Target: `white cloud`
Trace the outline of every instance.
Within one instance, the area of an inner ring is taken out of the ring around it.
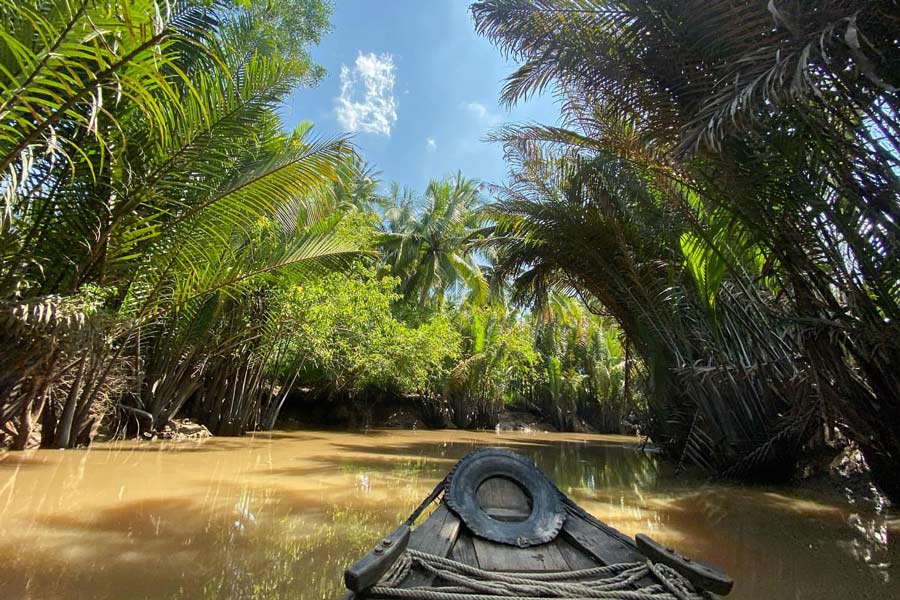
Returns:
[[[437,149],[437,144],[435,139],[429,136],[426,140],[426,147],[427,151],[431,152],[435,152]]]
[[[474,114],[480,119],[486,118],[488,112],[487,108],[482,104],[474,101],[467,103],[464,105],[466,109]]]
[[[476,101],[470,101],[472,102],[463,103],[462,108],[474,115],[479,121],[482,121],[492,125],[497,123],[501,120],[500,115],[493,113],[484,105]]]
[[[395,68],[392,55],[359,52],[352,69],[342,64],[340,74],[341,87],[339,96],[336,100],[336,115],[340,126],[348,131],[371,133],[390,136],[392,127],[397,119],[397,100],[393,94],[395,79]]]

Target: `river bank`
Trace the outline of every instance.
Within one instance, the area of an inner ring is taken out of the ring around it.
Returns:
[[[884,507],[888,502],[873,483],[868,465],[856,445],[834,431],[827,441],[820,439],[814,451],[809,451],[799,463],[788,485],[835,499]],[[324,427],[337,430],[366,431],[373,429],[404,430],[432,430],[421,416],[421,403],[414,397],[391,396],[372,403],[342,403],[338,411],[328,404],[314,401],[314,397],[308,396],[306,402],[296,402],[287,408],[278,426],[284,429],[314,429]],[[497,414],[495,432],[548,433],[561,433],[557,427],[537,411],[520,408],[503,407]],[[576,416],[569,420],[572,426],[568,433],[610,433],[598,431],[582,418]],[[619,434],[639,435],[639,428],[632,424],[621,423]],[[650,439],[642,438],[642,447],[651,452],[659,452]],[[446,418],[442,423],[442,428],[455,429]]]
[[[815,451],[808,452],[787,485],[839,501],[867,504],[874,507],[887,507],[888,501],[874,485],[864,457],[855,444],[835,434],[829,443],[820,443]],[[337,417],[328,412],[320,413],[303,404],[288,411],[278,422],[279,430],[294,431],[320,430],[326,426],[329,431],[366,433],[370,431],[436,430],[427,426],[419,416],[414,399],[397,398],[392,401],[365,405],[356,405],[354,410],[339,411]],[[497,415],[496,433],[552,434],[557,433],[600,434],[582,419],[573,419],[574,431],[562,432],[536,412],[504,408]],[[188,418],[171,420],[162,430],[143,432],[139,439],[146,441],[175,442],[192,442],[214,436],[205,426]],[[648,438],[641,438],[640,447],[642,451],[653,453],[662,452]],[[445,429],[456,430],[449,423]],[[624,425],[622,429],[635,429]]]

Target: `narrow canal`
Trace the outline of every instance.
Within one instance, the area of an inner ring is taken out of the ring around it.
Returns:
[[[900,595],[900,523],[897,515],[800,490],[742,487],[673,477],[667,464],[636,451],[634,438],[594,435],[392,431],[361,434],[322,432],[274,432],[236,439],[222,438],[175,444],[149,443],[98,444],[88,451],[37,451],[0,456],[0,598],[33,600],[108,599],[319,599],[339,596],[342,568],[410,512],[456,460],[478,445],[505,446],[530,455],[567,493],[593,514],[630,535],[643,531],[685,553],[720,565],[738,581],[732,597],[738,600],[853,599],[897,599]]]

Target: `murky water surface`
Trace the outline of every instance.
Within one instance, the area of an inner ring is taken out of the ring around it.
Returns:
[[[896,516],[791,490],[747,488],[672,478],[664,464],[636,451],[634,439],[609,436],[546,434],[495,435],[451,431],[374,433],[276,432],[251,437],[176,444],[144,443],[100,444],[87,451],[43,451],[0,455],[0,592],[3,599],[200,599],[336,598],[343,567],[410,512],[456,460],[478,445],[506,446],[529,455],[587,510],[628,534],[644,532],[688,554],[721,565],[739,582],[731,597],[739,599],[900,599],[900,525]]]

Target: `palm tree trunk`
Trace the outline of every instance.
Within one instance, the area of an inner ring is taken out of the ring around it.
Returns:
[[[20,424],[13,446],[13,450],[26,450],[33,428],[32,413],[33,398],[29,397],[22,403],[22,411],[20,419]],[[43,396],[41,399],[41,407],[43,404]]]
[[[626,406],[631,406],[631,389],[630,366],[630,343],[627,334],[625,334],[624,355],[624,374],[623,393]]]
[[[55,437],[53,445],[57,448],[68,448],[70,444],[73,424],[78,403],[79,393],[84,372],[87,361],[87,357],[85,354],[81,359],[78,372],[72,384],[64,406],[62,414],[56,427]]]

